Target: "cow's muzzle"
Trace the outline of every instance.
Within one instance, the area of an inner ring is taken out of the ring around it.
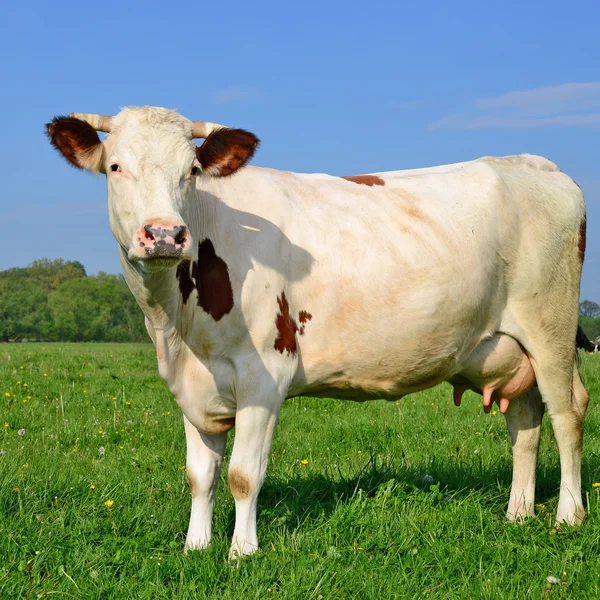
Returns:
[[[135,252],[129,252],[137,258],[142,259],[176,259],[181,258],[189,247],[189,233],[187,228],[184,224],[163,222],[154,220],[143,224],[137,233],[134,239]]]

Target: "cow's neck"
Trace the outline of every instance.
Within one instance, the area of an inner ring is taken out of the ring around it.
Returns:
[[[155,329],[164,329],[175,323],[180,298],[175,294],[176,284],[175,269],[166,269],[156,272],[144,272],[132,263],[121,250],[121,262],[125,279],[136,299],[146,318]]]

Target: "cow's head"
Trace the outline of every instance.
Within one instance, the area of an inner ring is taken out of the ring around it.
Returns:
[[[258,137],[244,130],[227,128],[210,123],[189,121],[174,111],[151,107],[123,109],[116,117],[73,113],[68,117],[56,117],[46,127],[52,145],[75,167],[107,175],[110,224],[113,233],[129,260],[136,262],[145,270],[154,270],[176,265],[182,258],[192,258],[192,238],[198,217],[197,201],[194,195],[198,178],[216,178],[229,176],[245,165],[252,156],[258,144]],[[206,138],[201,146],[194,145],[193,138]],[[104,142],[98,137],[98,131],[110,134]]]

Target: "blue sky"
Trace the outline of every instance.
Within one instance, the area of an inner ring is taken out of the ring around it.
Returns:
[[[52,116],[73,111],[114,114],[125,105],[158,105],[176,109],[189,118],[248,128],[263,140],[253,164],[303,172],[325,172],[341,175],[419,167],[466,160],[481,156],[533,152],[553,159],[582,186],[588,205],[588,245],[581,297],[600,302],[600,238],[595,235],[600,218],[600,1],[552,1],[374,2],[214,2],[123,2],[110,4],[36,1],[4,4],[0,23],[2,143],[0,149],[3,178],[0,207],[4,227],[0,250],[0,269],[26,265],[38,257],[79,259],[89,271],[120,272],[116,247],[107,222],[105,180],[69,168],[44,140],[43,126]]]

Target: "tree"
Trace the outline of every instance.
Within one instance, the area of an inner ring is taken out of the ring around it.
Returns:
[[[37,283],[48,293],[58,288],[64,281],[86,277],[86,271],[82,264],[78,261],[65,261],[61,259],[52,260],[44,258],[33,262],[27,270],[31,278]]]
[[[147,341],[143,316],[125,282],[123,277],[102,273],[88,278],[82,264],[78,261],[39,259],[26,268],[15,268],[0,272],[0,341],[38,340],[83,341]]]
[[[580,314],[589,317],[597,318],[600,317],[600,306],[594,302],[587,300],[583,300],[579,306],[579,310]]]
[[[113,275],[101,273],[97,276],[67,280],[48,296],[48,303],[53,319],[56,334],[59,340],[69,341],[141,341],[147,338],[142,314],[137,306],[123,279]]]
[[[0,341],[19,341],[25,339],[33,340],[48,339],[52,338],[53,332],[53,325],[51,316],[48,308],[46,295],[43,290],[29,279],[22,277],[0,277]]]

